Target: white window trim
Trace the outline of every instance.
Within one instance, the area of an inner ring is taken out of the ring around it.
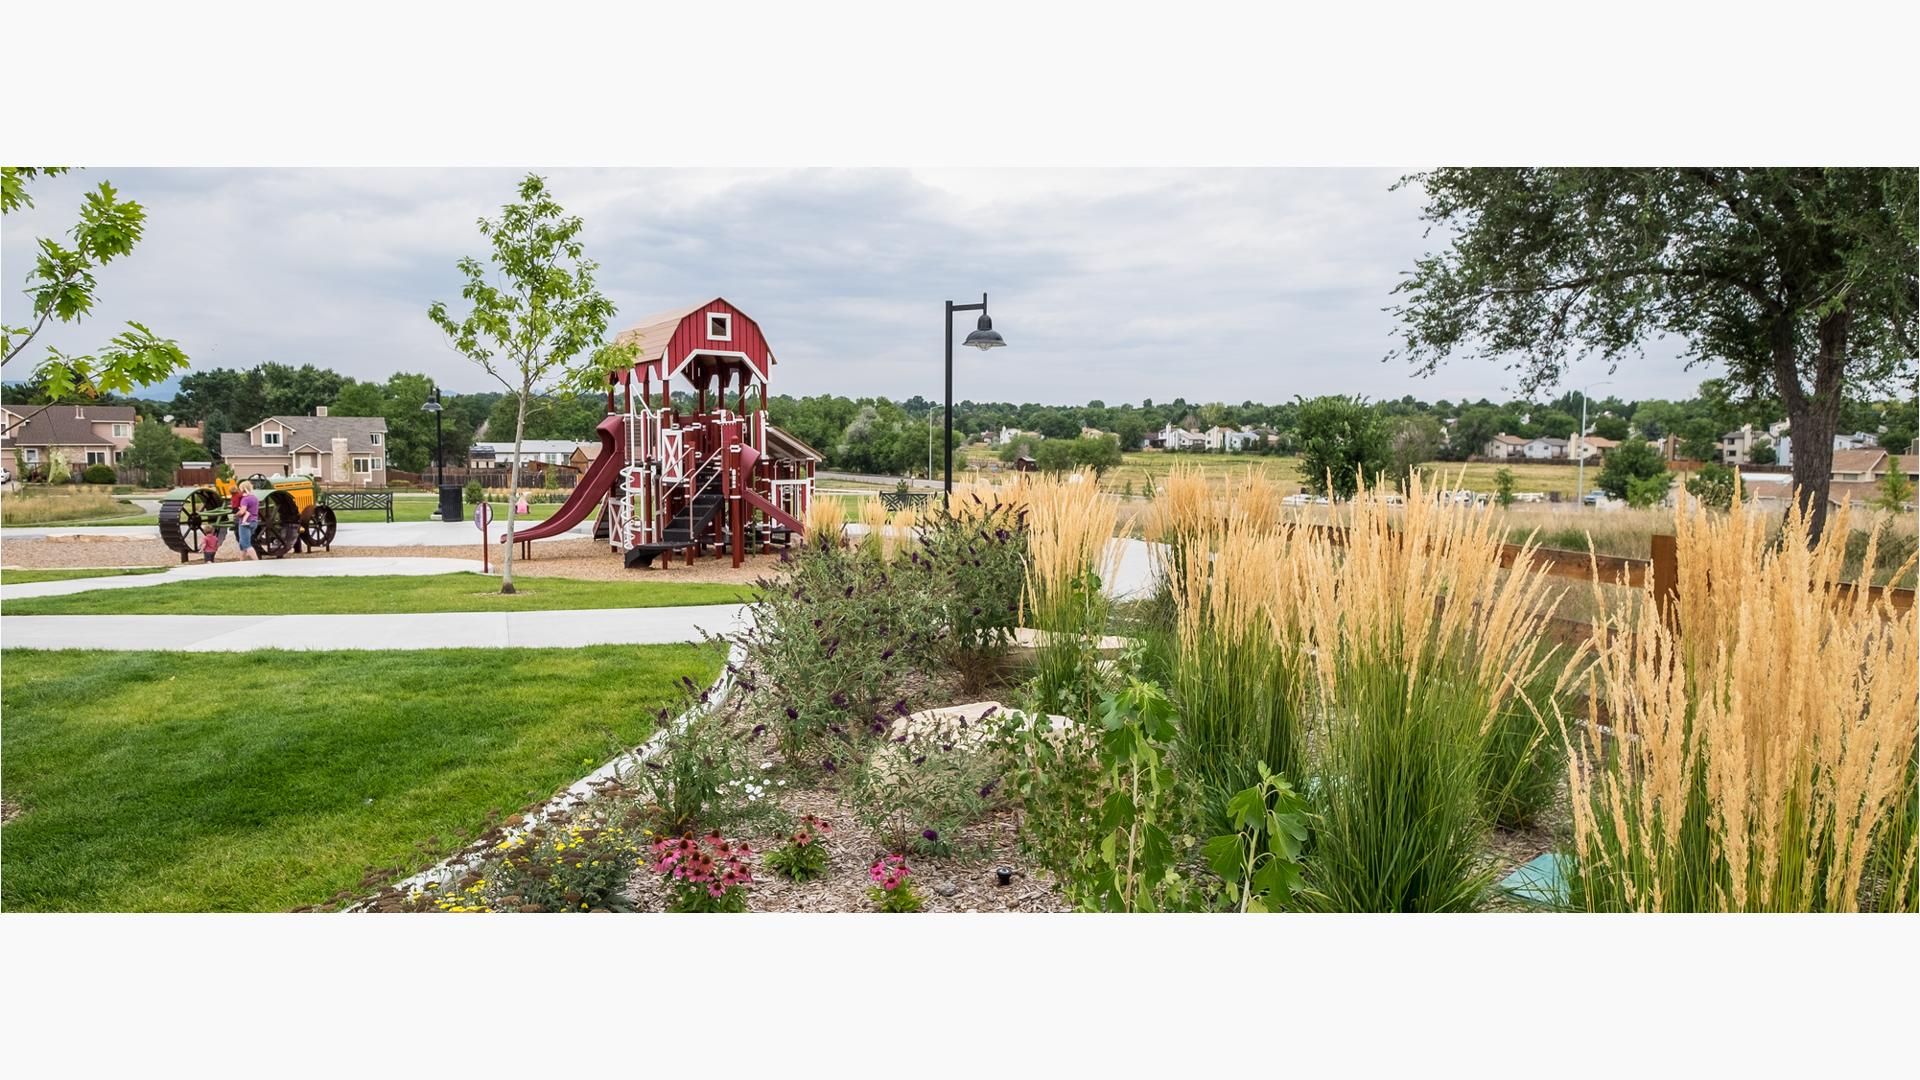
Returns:
[[[267,446],[278,447],[282,445],[282,431],[277,430],[262,430],[262,445]]]
[[[370,441],[372,445],[377,446],[382,445],[382,439],[383,433],[378,431],[370,432]]]
[[[112,464],[110,451],[89,450],[85,452],[85,464],[89,466],[96,464]],[[96,456],[100,459],[95,461]]]
[[[23,461],[29,464],[38,464],[40,461],[39,449],[31,447],[22,447]]]
[[[129,425],[125,424],[117,423],[112,425],[112,433],[113,437],[120,438],[129,437]]]
[[[732,341],[732,314],[724,312],[706,312],[704,316],[706,320],[706,339],[714,341]],[[715,320],[723,321],[726,333],[722,334],[712,333]]]
[[[352,461],[352,471],[357,474],[370,474],[374,471],[372,463],[374,459],[367,456],[353,456]]]

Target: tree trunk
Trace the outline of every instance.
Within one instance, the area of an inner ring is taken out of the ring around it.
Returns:
[[[1837,428],[1850,319],[1849,313],[1843,310],[1824,317],[1818,326],[1813,393],[1806,394],[1794,356],[1791,318],[1780,318],[1773,336],[1775,375],[1787,408],[1791,428],[1792,448],[1791,474],[1797,500],[1808,509],[1808,542],[1816,542],[1821,537],[1827,520],[1833,456],[1833,439]]]
[[[512,594],[516,592],[513,582],[513,561],[515,550],[516,512],[520,492],[522,449],[526,414],[530,387],[524,382],[518,397],[513,458],[510,467],[510,490],[507,516],[506,549],[502,561],[503,573],[502,594]]]

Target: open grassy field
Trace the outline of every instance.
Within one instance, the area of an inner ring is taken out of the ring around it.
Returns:
[[[499,593],[499,578],[472,572],[440,575],[303,578],[299,577],[257,577],[170,583],[134,589],[97,590],[66,595],[0,601],[0,615],[169,614],[316,614],[525,611],[655,607],[742,603],[751,598],[752,589],[742,585],[646,581],[595,581],[542,577],[521,577],[512,596]]]
[[[9,493],[0,497],[0,526],[28,526],[106,524],[139,524],[144,513],[138,506],[115,497],[101,489],[82,488],[76,489],[51,488]]]
[[[6,824],[0,855],[0,905],[10,911],[272,911],[325,902],[340,890],[358,890],[369,867],[393,868],[386,881],[430,865],[486,826],[490,812],[510,814],[537,802],[647,736],[655,709],[674,705],[673,684],[684,675],[705,686],[718,671],[721,653],[707,645],[316,653],[261,652],[221,658],[168,652],[9,652],[0,689],[8,702],[0,780],[20,815]]]
[[[1148,451],[1125,452],[1122,464],[1101,476],[1102,489],[1141,496],[1164,484],[1166,475],[1176,466],[1201,469],[1213,482],[1228,484],[1252,471],[1265,475],[1288,492],[1305,486],[1298,458],[1243,454]],[[1573,499],[1577,484],[1577,469],[1570,466],[1512,462],[1518,492],[1560,493],[1563,499]],[[1458,486],[1491,493],[1495,488],[1494,473],[1503,466],[1498,463],[1465,463],[1433,462],[1424,467],[1435,477],[1447,478],[1444,486],[1453,487],[1455,477],[1463,478]],[[979,465],[982,477],[990,477],[989,463],[999,463],[996,453],[977,446],[965,448],[963,456],[966,463]],[[1587,486],[1590,491],[1597,472],[1597,466],[1587,469]],[[956,479],[960,479],[961,461],[956,459]]]
[[[79,579],[88,578],[162,573],[166,567],[139,567],[135,568],[28,569],[16,569],[0,568],[0,585]]]

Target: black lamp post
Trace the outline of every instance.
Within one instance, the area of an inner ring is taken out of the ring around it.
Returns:
[[[981,312],[976,329],[965,338],[964,344],[984,351],[1007,345],[1001,335],[993,329],[992,322],[987,313],[987,294],[983,292],[981,301],[976,304],[956,304],[950,300],[946,302],[945,397],[944,487],[943,504],[950,501],[952,484],[953,382],[953,316],[955,312],[977,310]]]
[[[441,430],[441,416],[443,409],[440,399],[440,392],[437,386],[431,389],[428,399],[422,406],[422,411],[433,414],[436,427],[436,486],[444,486],[444,449]]]

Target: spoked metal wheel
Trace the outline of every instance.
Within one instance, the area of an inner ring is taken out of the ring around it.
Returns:
[[[229,512],[226,502],[212,489],[202,488],[192,491],[182,500],[169,500],[162,503],[159,515],[159,534],[168,548],[184,556],[200,551],[203,526],[210,523],[222,529],[229,523]]]
[[[297,509],[291,497],[282,492],[270,492],[261,502],[259,526],[254,537],[254,547],[261,557],[282,558],[291,550],[300,534],[300,523]]]
[[[328,548],[337,531],[337,516],[330,506],[316,505],[309,508],[301,518],[300,529],[301,538],[307,549]]]

